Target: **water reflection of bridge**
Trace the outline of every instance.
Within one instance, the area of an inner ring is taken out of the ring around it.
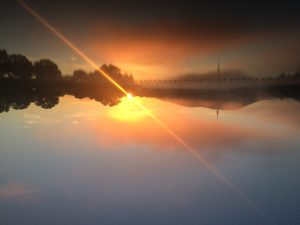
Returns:
[[[261,77],[263,78],[231,78],[219,79],[207,78],[197,79],[175,80],[147,80],[139,81],[136,86],[135,93],[138,96],[159,98],[164,100],[173,102],[188,107],[204,107],[216,109],[237,109],[261,100],[274,99],[284,99],[288,98],[300,101],[300,79],[295,77],[287,78]]]
[[[254,77],[250,77],[248,78],[242,77],[240,78],[209,78],[187,79],[164,79],[142,80],[136,81],[136,85],[147,88],[184,88],[191,89],[196,88],[215,89],[232,88],[239,87],[237,88],[246,87],[250,87],[255,86],[262,87],[266,86],[287,85],[300,85],[300,78],[290,77],[283,78],[279,77],[260,77],[262,78]]]
[[[270,81],[275,80],[279,81],[278,80],[282,81],[293,80],[298,79],[294,77],[284,77],[286,78],[278,77],[251,77],[247,78],[243,77],[239,78],[212,78],[204,77],[206,78],[188,79],[151,79],[139,80],[136,82],[141,83],[160,83],[179,82],[202,82],[213,81],[217,82],[226,81],[264,81],[268,80]]]

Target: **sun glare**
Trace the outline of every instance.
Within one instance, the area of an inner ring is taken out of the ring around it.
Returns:
[[[143,118],[148,116],[146,112],[139,107],[135,102],[138,101],[140,101],[140,99],[135,99],[135,97],[130,93],[128,93],[126,97],[122,98],[122,102],[110,110],[109,114],[112,118],[123,121],[137,121],[143,119]]]
[[[129,94],[128,92],[127,97],[129,100],[133,99],[133,96],[130,92]]]

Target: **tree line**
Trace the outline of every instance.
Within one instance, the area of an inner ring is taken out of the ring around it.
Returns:
[[[62,80],[85,81],[97,81],[108,82],[106,78],[105,78],[98,69],[94,71],[89,73],[81,69],[75,70],[71,76],[63,76],[61,71],[58,66],[54,62],[49,59],[42,59],[32,62],[23,55],[19,54],[8,54],[6,50],[0,48],[0,79],[30,80]],[[112,64],[104,64],[99,68],[103,71],[107,73],[116,81],[122,83],[128,83],[130,84],[134,82],[133,76],[122,72],[120,68]]]

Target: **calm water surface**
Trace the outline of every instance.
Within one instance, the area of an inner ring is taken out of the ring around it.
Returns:
[[[91,225],[107,224],[180,225],[186,224],[221,225],[257,225],[272,224],[233,191],[166,132],[143,111],[138,108],[131,99],[123,98],[119,105],[112,107],[104,106],[97,102],[88,99],[78,100],[69,96],[64,96],[56,107],[46,110],[31,104],[26,110],[11,110],[7,113],[0,113],[0,225],[28,224]],[[161,100],[148,98],[135,98],[154,113],[165,124],[188,143],[215,168],[227,178],[276,224],[300,224],[300,103],[293,100],[271,100],[261,101],[236,110],[219,110],[218,120],[216,110],[198,107],[187,107]]]

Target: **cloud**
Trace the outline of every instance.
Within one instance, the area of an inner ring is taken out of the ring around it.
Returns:
[[[61,120],[53,118],[45,117],[42,116],[37,114],[25,113],[23,117],[24,117],[25,121],[25,123],[30,124],[48,124],[57,123],[61,122]]]
[[[39,189],[26,187],[25,185],[17,183],[10,183],[0,186],[0,200],[7,199],[16,198],[34,194],[35,193],[39,192]]]
[[[210,28],[197,24],[187,24],[181,21],[167,21],[163,20],[158,22],[156,21],[137,27],[135,24],[125,25],[119,22],[103,21],[93,25],[90,32],[92,34],[85,38],[86,48],[96,61],[113,62],[134,75],[138,78],[154,78],[169,76],[175,73],[196,72],[207,72],[215,69],[219,57],[221,58],[222,66],[228,69],[239,69],[256,74],[268,74],[279,73],[284,68],[294,69],[299,68],[298,58],[298,39],[300,31],[297,29],[291,30],[282,27],[271,29],[244,30],[241,28],[229,30],[215,28]]]

